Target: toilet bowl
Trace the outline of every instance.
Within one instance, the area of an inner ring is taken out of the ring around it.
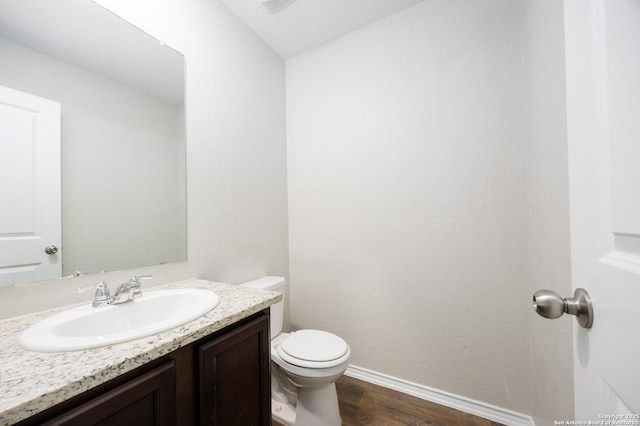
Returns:
[[[340,337],[322,330],[300,330],[290,333],[281,333],[283,316],[283,301],[271,306],[271,365],[272,397],[272,415],[276,420],[289,426],[337,426],[341,425],[335,382],[347,369],[351,352],[347,343]],[[281,277],[266,277],[242,284],[242,286],[284,292],[285,280]]]

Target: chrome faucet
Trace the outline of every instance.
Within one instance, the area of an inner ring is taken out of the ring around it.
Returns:
[[[123,283],[117,287],[113,296],[111,304],[117,304],[122,303],[133,300],[142,296],[141,286],[140,279],[148,279],[152,277],[151,275],[145,275],[143,276],[134,276],[130,278],[128,282]]]
[[[111,296],[108,286],[104,281],[97,284],[91,285],[84,287],[77,288],[77,292],[82,292],[96,288],[96,290],[92,306],[97,308],[127,302],[142,297],[141,284],[140,280],[144,279],[148,279],[152,277],[152,275],[144,275],[140,276],[134,276],[127,281],[118,286],[113,296]]]

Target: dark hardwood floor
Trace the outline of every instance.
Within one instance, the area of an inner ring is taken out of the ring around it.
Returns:
[[[430,402],[399,392],[346,376],[342,376],[336,384],[343,426],[424,426],[428,425],[479,426],[501,426],[500,424],[453,409]],[[273,426],[281,425],[274,421]]]

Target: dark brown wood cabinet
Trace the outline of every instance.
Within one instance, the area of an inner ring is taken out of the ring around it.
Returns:
[[[270,424],[270,387],[269,374],[270,355],[269,350],[269,322],[263,318],[259,318],[199,347],[200,377],[200,400],[201,426],[220,426],[229,425],[257,426]]]
[[[261,426],[271,425],[270,386],[270,370],[269,309],[240,321],[123,375],[25,420],[17,425],[122,426],[128,425],[153,426],[228,425]]]

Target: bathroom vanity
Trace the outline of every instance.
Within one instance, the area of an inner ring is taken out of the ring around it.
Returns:
[[[8,319],[0,322],[0,425],[85,424],[115,424],[186,425],[270,424],[269,323],[269,306],[281,299],[281,294],[201,280],[189,280],[156,288],[207,288],[220,295],[220,304],[207,314],[182,326],[152,336],[110,346],[81,351],[50,353],[28,352],[18,346],[17,337],[25,328],[63,309]]]

